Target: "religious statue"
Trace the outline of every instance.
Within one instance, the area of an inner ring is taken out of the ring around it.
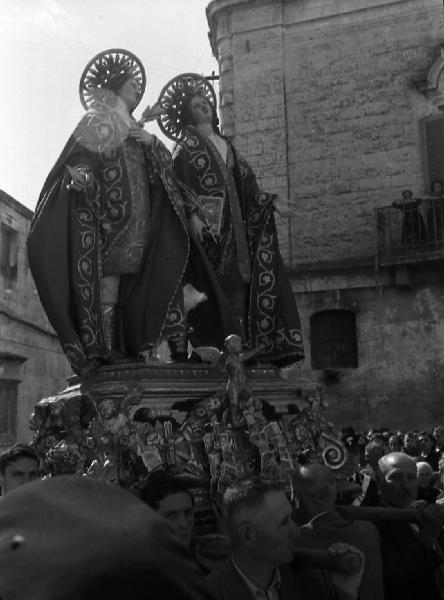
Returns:
[[[247,383],[245,373],[244,363],[251,359],[261,351],[262,347],[257,348],[244,352],[241,336],[235,334],[231,334],[225,339],[222,352],[213,347],[198,347],[194,349],[196,354],[204,361],[208,361],[215,365],[219,365],[228,375],[228,381],[226,387],[227,409],[227,414],[232,425],[237,425],[238,423],[242,406],[242,401],[247,400],[251,395],[251,391]]]
[[[86,113],[71,136],[45,183],[39,199],[28,239],[29,263],[43,306],[75,373],[85,376],[103,362],[113,363],[125,356],[135,359],[143,355],[154,358],[156,345],[164,338],[171,343],[173,354],[184,355],[186,348],[178,348],[178,339],[184,344],[183,277],[189,255],[189,241],[182,199],[171,174],[171,155],[161,142],[137,123],[132,114],[142,97],[146,83],[144,67],[136,56],[126,50],[112,49],[100,53],[87,64],[80,81],[80,97]]]
[[[163,113],[158,118],[159,126],[168,137],[177,142],[173,155],[173,173],[183,195],[183,205],[191,240],[211,267],[223,292],[236,323],[236,329],[228,332],[241,335],[245,346],[263,347],[257,358],[258,362],[272,363],[282,367],[304,358],[299,318],[294,296],[279,252],[274,213],[277,195],[260,191],[253,170],[228,139],[220,134],[216,112],[216,100],[214,90],[207,80],[197,74],[185,73],[171,80],[162,90],[158,102]],[[218,341],[199,338],[199,329],[203,322],[211,323],[211,316],[204,312],[207,308],[204,303],[189,314],[189,321],[194,330],[193,346],[223,345]],[[193,281],[193,286],[199,289],[199,280]]]

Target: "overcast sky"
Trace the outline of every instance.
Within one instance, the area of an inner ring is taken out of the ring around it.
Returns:
[[[0,0],[0,62],[1,84],[3,89],[0,114],[0,188],[28,207],[34,209],[42,184],[83,112],[78,93],[79,80],[85,66],[94,55],[105,49],[114,47],[129,49],[143,62],[147,75],[147,88],[143,99],[135,114],[136,118],[145,106],[155,102],[162,87],[169,79],[182,72],[191,71],[207,75],[218,68],[210,49],[205,9],[210,0]],[[157,124],[148,124],[149,131],[158,134]]]

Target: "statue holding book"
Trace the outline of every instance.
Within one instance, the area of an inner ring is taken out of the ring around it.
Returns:
[[[177,142],[173,155],[173,173],[183,195],[184,211],[190,236],[214,272],[236,320],[238,330],[230,332],[240,334],[246,347],[263,347],[256,357],[257,362],[271,362],[280,366],[290,364],[304,357],[299,317],[293,293],[280,255],[274,213],[278,200],[277,195],[261,191],[251,168],[229,140],[220,133],[216,111],[215,91],[207,80],[196,74],[185,73],[171,80],[163,89],[158,101],[163,113],[158,119],[159,125],[165,134]],[[190,322],[202,319],[203,304],[190,313]]]

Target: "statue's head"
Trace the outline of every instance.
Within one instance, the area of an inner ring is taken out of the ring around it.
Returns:
[[[219,130],[218,126],[219,122],[215,108],[206,97],[197,94],[195,95],[190,95],[184,102],[182,112],[182,119],[183,127],[191,125],[196,127],[203,124],[212,124],[213,129],[218,132]]]
[[[112,399],[106,399],[101,401],[98,407],[99,412],[102,418],[109,419],[116,416],[118,412],[118,409],[115,403]]]
[[[207,79],[196,73],[182,73],[171,80],[166,84],[159,95],[158,104],[164,110],[158,120],[159,127],[164,134],[175,142],[182,138],[184,129],[189,125],[197,126],[203,123],[212,124],[215,131],[219,132],[216,108],[217,106],[216,95],[213,87]]]
[[[113,105],[120,98],[127,107],[129,112],[133,111],[140,101],[144,93],[146,82],[144,67],[138,58],[129,51],[121,49],[111,49],[102,52],[94,57],[85,68],[81,78],[79,90],[81,101],[85,109],[92,107],[98,102]]]
[[[225,340],[224,345],[225,350],[230,353],[240,353],[242,350],[242,341],[241,337],[235,334],[233,334],[228,336]]]
[[[127,108],[130,113],[135,109],[139,102],[140,96],[140,87],[136,79],[130,77],[124,79],[122,84],[119,77],[116,83],[116,89],[114,90],[110,88],[123,102]]]

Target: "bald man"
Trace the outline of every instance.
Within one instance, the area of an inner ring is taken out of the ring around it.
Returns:
[[[408,523],[383,523],[378,526],[381,538],[381,552],[383,564],[385,597],[390,600],[417,600],[421,598],[429,600],[437,600],[440,596],[435,583],[435,574],[442,561],[433,548],[436,539],[442,529],[443,509],[436,505],[428,505],[422,512],[423,520],[421,527]],[[383,505],[400,509],[407,508],[416,500],[418,487],[416,461],[411,457],[399,451],[384,456],[379,461],[379,472],[377,480]]]
[[[293,483],[294,492],[298,498],[301,516],[304,521],[309,521],[299,529],[301,534],[297,541],[298,545],[322,549],[326,549],[335,543],[342,542],[353,545],[362,551],[365,557],[365,566],[361,583],[359,589],[359,600],[384,600],[382,564],[378,531],[373,524],[362,521],[346,521],[335,511],[335,504],[337,493],[335,475],[327,466],[315,463],[301,466],[294,476]]]

